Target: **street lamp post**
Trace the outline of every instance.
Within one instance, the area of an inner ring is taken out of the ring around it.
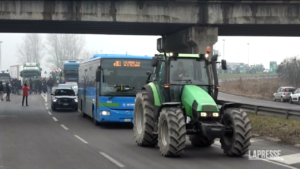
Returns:
[[[249,63],[249,47],[250,43],[246,43],[248,44],[248,66],[250,66]]]
[[[2,50],[1,52],[1,47],[2,41],[0,41],[0,70],[2,70],[2,61],[1,54]]]

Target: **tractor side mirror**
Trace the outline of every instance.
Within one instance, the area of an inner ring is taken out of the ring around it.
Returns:
[[[223,70],[227,70],[227,65],[226,60],[222,60],[221,62],[221,66]]]
[[[146,74],[148,75],[146,82],[146,84],[150,83],[152,81],[150,80],[152,73],[149,71],[148,70]]]
[[[97,69],[96,72],[96,82],[99,82],[100,81],[101,73],[101,69]]]
[[[158,58],[157,57],[153,57],[151,62],[151,66],[154,67],[156,67],[158,64]]]

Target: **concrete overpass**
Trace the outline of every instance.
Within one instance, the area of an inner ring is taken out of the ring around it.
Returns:
[[[207,45],[212,46],[217,40],[218,35],[225,36],[300,36],[299,25],[300,21],[299,16],[300,6],[300,2],[292,1],[246,1],[184,1],[180,0],[166,1],[146,1],[142,2],[136,1],[19,1],[0,1],[0,32],[69,33],[110,34],[151,35],[162,35],[164,40],[159,40],[158,44],[168,51],[175,51],[199,53],[204,51]]]

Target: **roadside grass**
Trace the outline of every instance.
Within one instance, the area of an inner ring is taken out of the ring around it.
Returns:
[[[234,78],[238,78],[243,77],[241,78],[250,77],[256,77],[261,76],[272,75],[276,75],[274,74],[268,74],[260,72],[255,74],[242,73],[238,74],[226,73],[222,73],[218,74],[218,78],[221,79],[225,79],[229,78],[227,79]]]
[[[220,91],[225,93],[238,95],[258,99],[272,100],[274,92],[281,86],[289,85],[285,80],[278,78],[273,78],[249,79],[245,79],[239,78],[238,80],[230,81],[223,80],[220,84]]]
[[[280,139],[282,143],[291,144],[299,144],[300,142],[300,121],[298,120],[280,118],[280,117],[269,116],[261,115],[257,115],[253,113],[248,113],[248,115],[251,121],[252,130],[252,134],[257,134],[261,136],[276,138]]]

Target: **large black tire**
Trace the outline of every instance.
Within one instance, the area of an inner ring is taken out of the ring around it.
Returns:
[[[167,108],[163,108],[160,114],[158,126],[158,133],[159,147],[161,155],[167,157],[181,156],[184,152],[186,140],[186,128],[185,117],[183,112],[180,108],[172,107],[173,108],[168,107]]]
[[[192,145],[196,147],[209,147],[214,143],[214,139],[208,139],[207,137],[198,135],[190,135],[189,137],[189,141],[190,140]]]
[[[251,131],[251,126],[250,121],[246,112],[238,110],[239,109],[233,109],[229,108],[231,109],[225,109],[224,114],[222,121],[222,123],[226,126],[224,127],[232,128],[233,132],[232,136],[223,136],[220,141],[221,143],[222,148],[225,154],[229,156],[238,157],[245,155],[248,151],[251,144],[250,140],[252,136]]]
[[[157,135],[153,133],[155,127],[154,110],[154,104],[150,102],[146,91],[141,91],[137,93],[136,98],[134,112],[134,123],[133,127],[134,133],[134,137],[137,144],[137,145],[145,147],[152,147],[156,146],[158,141],[157,137],[159,137]]]

